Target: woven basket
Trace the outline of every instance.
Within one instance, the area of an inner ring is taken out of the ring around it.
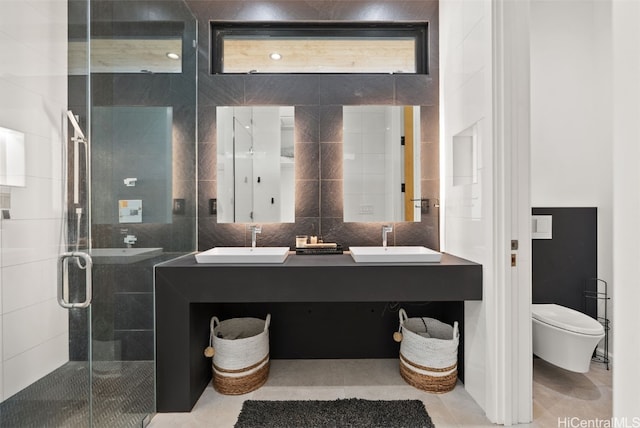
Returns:
[[[454,389],[457,381],[457,355],[459,339],[458,322],[454,322],[452,337],[425,337],[409,329],[406,325],[408,318],[404,309],[399,310],[401,339],[400,354],[400,374],[407,383],[417,388],[428,392],[439,393],[449,392]],[[432,319],[425,318],[417,320],[431,320],[438,322]]]
[[[254,318],[234,318],[220,322],[217,317],[212,317],[210,325],[210,347],[213,347],[214,353],[212,362],[213,376],[213,386],[218,392],[228,395],[240,395],[256,390],[267,381],[270,366],[269,355],[269,337],[270,313],[265,320]]]

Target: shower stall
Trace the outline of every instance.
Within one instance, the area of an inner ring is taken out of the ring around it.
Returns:
[[[66,73],[56,81],[66,87],[66,103],[50,126],[56,135],[46,153],[36,153],[33,133],[24,125],[26,180],[23,186],[0,183],[2,262],[0,337],[0,426],[56,426],[137,427],[146,425],[155,411],[155,370],[153,265],[194,251],[196,247],[196,220],[197,22],[184,0],[71,0],[54,14],[58,26],[66,25]],[[25,232],[31,221],[21,201],[51,203],[53,212],[37,222],[41,240],[34,237],[26,250],[9,244],[15,233]],[[52,165],[46,186],[41,185],[37,168]],[[4,3],[30,14],[34,7],[13,0]],[[50,10],[61,3],[51,1]]]

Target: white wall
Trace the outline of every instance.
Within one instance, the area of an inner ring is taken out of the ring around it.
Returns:
[[[640,25],[640,3],[631,1],[612,1],[612,28],[614,100],[612,114],[614,118],[613,135],[613,206],[614,210],[613,229],[613,280],[615,287],[613,330],[616,340],[614,344],[613,393],[613,415],[618,418],[627,417],[629,425],[640,416],[638,393],[640,382],[640,335],[637,330],[640,323],[639,303],[640,299],[640,228],[638,224],[640,217],[640,102]]]
[[[531,198],[533,207],[598,207],[598,277],[609,282],[611,295],[615,296],[615,285],[612,281],[612,145],[611,88],[611,33],[610,8],[606,2],[595,0],[531,0]]]
[[[11,194],[11,219],[0,220],[0,401],[4,400],[68,360],[68,329],[67,312],[58,306],[56,300],[56,260],[60,250],[62,217],[61,146],[62,142],[61,131],[67,103],[67,0],[5,0],[0,3],[0,113],[0,126],[16,130],[25,134],[26,150],[26,188],[3,188],[2,192]]]
[[[493,293],[493,280],[491,276],[493,231],[492,220],[492,153],[491,34],[491,1],[442,1],[440,5],[441,129],[444,143],[443,156],[445,217],[443,249],[447,252],[485,265],[483,280],[485,298]],[[487,338],[485,314],[486,304],[482,302],[465,302],[465,388],[479,405],[487,411],[487,393],[496,385],[487,385]],[[478,125],[479,146],[478,150],[477,183],[453,186],[453,173],[452,138],[474,124]]]
[[[490,421],[501,424],[526,423],[532,419],[531,328],[530,213],[529,170],[530,113],[529,52],[529,0],[442,0],[440,4],[441,127],[443,141],[442,158],[444,207],[444,251],[483,264],[483,301],[465,303],[465,388],[484,410]],[[475,171],[464,170],[463,174],[478,178],[454,180],[454,136],[468,135],[471,126],[478,138]],[[511,251],[511,243],[520,240],[519,248]],[[516,257],[516,264],[511,264],[511,257]]]

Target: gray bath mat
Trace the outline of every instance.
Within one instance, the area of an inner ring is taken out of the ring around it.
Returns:
[[[358,399],[342,399],[333,401],[268,401],[248,400],[244,402],[235,428],[374,428],[430,428],[435,427],[422,402],[418,400],[409,400],[377,401]]]

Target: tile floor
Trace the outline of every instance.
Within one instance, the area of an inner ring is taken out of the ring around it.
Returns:
[[[351,397],[367,399],[419,399],[423,401],[436,427],[493,427],[480,408],[459,383],[453,392],[442,394],[429,394],[407,385],[400,376],[397,359],[373,359],[369,360],[272,360],[269,380],[263,387],[251,393],[240,396],[225,396],[218,393],[209,385],[190,413],[169,413],[157,414],[150,423],[149,428],[199,427],[232,428],[240,411],[243,401],[248,399],[275,400],[293,400],[310,399],[329,400]],[[534,362],[534,423],[519,426],[540,428],[558,427],[558,418],[577,416],[582,419],[611,418],[611,371],[606,371],[601,363],[593,363],[591,371],[585,375],[567,372],[536,358]]]

